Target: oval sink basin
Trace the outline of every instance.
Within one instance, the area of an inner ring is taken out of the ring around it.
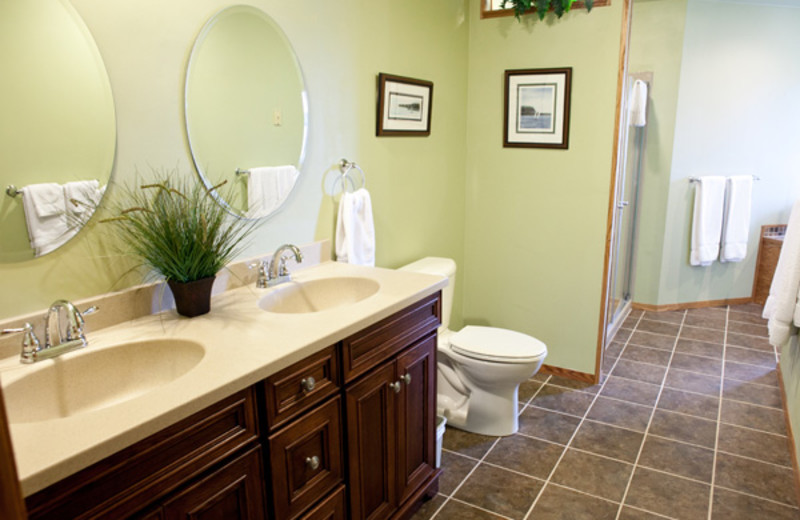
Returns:
[[[94,351],[90,350],[81,351],[78,355],[54,358],[46,361],[29,373],[3,387],[9,423],[29,423],[67,417],[110,407],[135,398],[177,379],[198,364],[205,354],[205,350],[200,344],[183,340],[153,340],[127,343]]]
[[[258,305],[263,310],[276,313],[313,313],[352,304],[363,300],[376,293],[380,287],[379,283],[373,279],[358,277],[338,277],[336,278],[325,278],[301,282],[289,282],[274,289],[259,300]]]

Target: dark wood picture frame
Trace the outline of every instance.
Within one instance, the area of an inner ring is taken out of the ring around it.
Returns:
[[[430,136],[433,92],[433,83],[429,81],[381,73],[378,76],[378,91],[376,121],[376,136]]]
[[[571,95],[572,67],[561,68],[505,70],[503,147],[568,149]]]

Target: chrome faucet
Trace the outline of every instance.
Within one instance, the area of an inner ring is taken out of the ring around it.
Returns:
[[[84,316],[95,312],[99,309],[95,305],[81,313],[71,302],[64,300],[57,300],[49,308],[45,317],[45,345],[41,346],[31,324],[27,323],[21,328],[5,329],[0,332],[4,334],[23,332],[22,350],[20,361],[27,364],[41,360],[51,358],[87,345],[84,328],[85,327]],[[56,316],[57,343],[53,343],[51,328],[52,315]],[[65,335],[61,326],[61,309],[64,309],[68,322]]]
[[[298,263],[302,262],[303,256],[300,250],[297,246],[290,244],[285,244],[277,248],[269,264],[267,275],[267,286],[274,286],[291,280],[291,276],[286,266],[286,262],[291,256],[283,256],[283,252],[288,249],[294,256],[295,261]]]

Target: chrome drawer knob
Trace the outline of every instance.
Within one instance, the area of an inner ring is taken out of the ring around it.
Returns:
[[[411,375],[407,373],[402,376],[401,377],[402,381],[407,385],[409,385],[411,381]]]
[[[399,381],[393,383],[389,383],[389,388],[395,392],[395,393],[399,393],[401,391],[402,387],[402,383]]]
[[[310,392],[314,390],[316,383],[315,379],[310,376],[301,380],[301,385],[302,389],[306,392]]]
[[[319,468],[320,464],[320,460],[318,456],[311,456],[313,457],[308,457],[305,459],[305,463],[308,468],[313,471]]]

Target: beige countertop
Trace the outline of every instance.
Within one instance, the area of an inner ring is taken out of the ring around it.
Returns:
[[[18,472],[24,496],[30,495],[236,392],[249,386],[298,361],[443,288],[447,283],[446,279],[428,275],[330,262],[324,262],[294,275],[294,281],[301,282],[320,278],[353,276],[373,279],[381,285],[376,293],[359,302],[315,313],[283,314],[266,312],[257,307],[258,299],[274,289],[257,289],[249,285],[214,296],[209,314],[189,319],[180,317],[173,311],[148,316],[93,332],[87,323],[89,345],[83,349],[29,365],[20,365],[17,358],[0,360],[0,379],[5,386],[31,372],[62,361],[123,343],[179,339],[200,343],[206,352],[196,366],[177,379],[130,400],[104,408],[57,419],[10,425]]]

